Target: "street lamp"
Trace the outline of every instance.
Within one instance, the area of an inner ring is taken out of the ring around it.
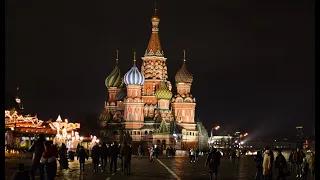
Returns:
[[[217,130],[216,131],[220,129],[220,126],[219,125],[211,129],[211,138],[213,135],[213,129]]]

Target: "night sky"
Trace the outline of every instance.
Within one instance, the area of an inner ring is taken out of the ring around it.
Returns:
[[[304,125],[306,134],[310,135],[314,127],[315,117],[315,43],[314,2],[307,0],[300,1],[294,0],[289,1],[277,0],[266,1],[209,0],[205,1],[157,1],[158,14],[160,18],[160,40],[167,62],[169,78],[173,85],[175,75],[183,60],[183,49],[185,49],[189,69],[195,77],[191,92],[197,98],[196,114],[208,129],[219,124],[222,132],[233,132],[237,129],[248,132],[252,138],[294,136],[296,125]],[[6,108],[13,106],[16,87],[20,87],[20,95],[26,111],[36,115],[42,120],[55,119],[58,114],[74,122],[86,114],[99,114],[103,109],[107,93],[104,81],[115,65],[115,50],[119,49],[119,66],[123,75],[132,67],[133,51],[140,57],[144,55],[151,33],[151,19],[154,9],[154,2],[145,0],[133,1],[18,1],[8,0],[6,4],[6,35],[5,86]],[[137,66],[141,67],[141,59],[138,57]]]

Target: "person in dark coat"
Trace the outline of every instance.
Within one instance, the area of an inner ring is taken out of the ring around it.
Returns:
[[[303,162],[303,157],[304,159],[305,155],[299,148],[296,149],[298,150],[294,152],[293,156],[293,160],[296,166],[296,177],[302,177],[302,166],[301,166]]]
[[[280,180],[280,179],[285,180],[286,178],[285,171],[287,168],[287,163],[285,158],[281,152],[281,150],[279,149],[275,152],[277,152],[277,156],[275,161],[275,165],[277,176],[277,178],[275,179]]]
[[[110,171],[111,173],[114,166],[114,174],[116,174],[117,168],[117,159],[120,152],[119,148],[116,141],[115,141],[110,148],[110,159],[111,157],[110,164]]]
[[[60,169],[68,169],[68,164],[67,153],[67,149],[65,144],[63,142],[59,148],[59,158],[60,156],[59,160],[60,158],[59,164],[60,162]]]
[[[123,165],[122,163],[123,167],[123,172],[124,174],[128,174],[129,176],[131,168],[130,165],[131,163],[132,149],[130,146],[128,146],[126,142],[124,142],[124,146],[122,147],[120,151],[120,155],[122,159]]]
[[[54,180],[57,172],[57,166],[56,157],[57,151],[56,153],[57,148],[54,146],[52,141],[46,141],[45,146],[45,151],[44,151],[40,160],[40,163],[44,165],[45,167],[45,169],[47,180]]]
[[[94,166],[94,172],[98,172],[99,164],[100,152],[100,148],[97,142],[92,148],[92,155],[91,153],[92,157],[92,161]]]
[[[218,170],[219,164],[220,166],[221,153],[214,148],[212,148],[207,157],[206,161],[205,166],[209,166],[209,170],[210,180],[212,180],[213,176],[214,173],[214,179],[216,180],[217,178]]]
[[[29,172],[27,171],[25,171],[24,166],[24,164],[22,163],[20,164],[18,164],[18,168],[17,170],[13,175],[13,180],[30,180]]]
[[[105,171],[105,169],[109,153],[109,150],[107,146],[106,147],[106,143],[103,142],[100,149],[101,151],[101,155],[100,153],[101,157],[100,156],[101,160],[102,171]]]
[[[86,158],[88,161],[88,155],[86,151],[83,146],[80,146],[78,150],[78,154],[77,158],[79,161],[80,167],[80,171],[84,171],[85,170],[84,167],[85,162]]]
[[[40,172],[40,180],[44,180],[44,173],[45,175],[44,169],[44,165],[41,164],[40,161],[42,154],[45,150],[44,141],[45,143],[45,136],[42,134],[40,134],[38,139],[33,143],[29,149],[33,154],[31,169],[30,170],[31,180],[35,180],[35,172],[38,168]]]
[[[260,180],[262,178],[263,174],[263,165],[262,167],[263,161],[263,157],[261,151],[257,151],[257,155],[254,158],[255,166],[257,170],[255,178],[255,180]]]

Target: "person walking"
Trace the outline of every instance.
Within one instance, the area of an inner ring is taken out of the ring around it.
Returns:
[[[257,155],[254,158],[254,160],[257,172],[256,173],[255,180],[260,180],[262,178],[263,172],[263,168],[262,163],[263,165],[263,159],[261,151],[257,151]]]
[[[44,180],[44,173],[45,175],[44,169],[44,165],[41,164],[40,161],[42,154],[45,150],[44,141],[45,143],[45,136],[42,134],[40,134],[38,139],[31,145],[29,149],[33,154],[32,162],[30,172],[31,180],[35,180],[35,173],[39,168],[40,174],[40,180]]]
[[[79,161],[80,167],[80,171],[85,171],[85,170],[84,166],[86,158],[88,161],[88,155],[86,151],[83,146],[80,146],[78,150],[78,154],[77,158]]]
[[[68,164],[67,153],[67,149],[65,144],[63,142],[59,148],[59,157],[60,169],[68,169]]]
[[[304,159],[305,155],[298,147],[297,149],[293,155],[293,159],[296,166],[296,177],[302,177],[302,168],[301,166],[303,162],[303,157]]]
[[[109,152],[108,146],[107,148],[106,143],[103,142],[100,149],[101,151],[101,155],[100,153],[102,171],[105,171],[107,161]]]
[[[270,180],[272,179],[271,174],[271,160],[270,149],[267,148],[264,153],[263,158],[263,176],[264,180]]]
[[[294,164],[293,156],[295,152],[293,149],[289,156],[289,161],[288,159],[290,166],[290,171],[293,172],[294,170],[295,162]]]
[[[231,162],[234,167],[235,164],[236,152],[233,148],[233,150],[231,150],[230,159]]]
[[[195,162],[198,162],[199,158],[199,149],[197,147],[195,150]]]
[[[307,180],[308,179],[309,165],[307,159],[307,157],[304,157],[303,159],[303,163],[301,164],[302,172],[302,180]]]
[[[98,172],[99,166],[100,152],[100,148],[98,144],[99,143],[95,143],[95,144],[92,148],[92,155],[91,153],[92,160],[94,167],[94,172]]]
[[[279,180],[282,179],[280,180],[284,180],[286,179],[286,175],[285,172],[287,169],[287,163],[285,158],[281,152],[281,150],[279,149],[276,151],[277,155],[275,162],[275,166],[277,174],[277,178],[275,179]]]
[[[206,168],[209,164],[209,176],[210,180],[213,180],[214,177],[214,180],[217,180],[218,172],[218,168],[220,164],[221,154],[217,149],[213,148],[212,148],[207,157],[205,164]]]
[[[149,161],[152,162],[153,162],[154,158],[154,153],[155,155],[154,149],[151,145],[148,149],[149,151]]]
[[[313,152],[310,152],[310,154],[308,160],[309,168],[311,175],[311,179],[314,180],[315,178],[315,157]]]
[[[191,148],[189,152],[190,154],[190,159],[191,163],[194,162],[195,162],[195,153],[194,148]]]
[[[140,144],[138,147],[138,156],[141,157],[142,157],[142,148]]]
[[[129,147],[125,141],[124,144],[120,151],[120,155],[122,159],[123,165],[123,174],[125,174],[130,175],[130,171],[131,169],[130,164],[131,164],[132,148],[130,146]]]
[[[46,141],[45,144],[45,151],[44,151],[40,160],[40,163],[44,165],[46,174],[46,180],[54,180],[57,172],[57,166],[56,157],[57,151],[56,153],[57,148],[54,146],[52,141]]]
[[[119,154],[119,150],[120,151],[116,141],[115,141],[110,148],[110,159],[111,157],[110,164],[110,172],[112,172],[113,167],[114,169],[114,174],[116,174],[117,168],[117,159]]]

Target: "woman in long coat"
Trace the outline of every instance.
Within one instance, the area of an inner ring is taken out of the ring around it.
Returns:
[[[266,150],[264,154],[263,161],[263,176],[265,180],[267,180],[271,179],[271,161],[270,150]]]

